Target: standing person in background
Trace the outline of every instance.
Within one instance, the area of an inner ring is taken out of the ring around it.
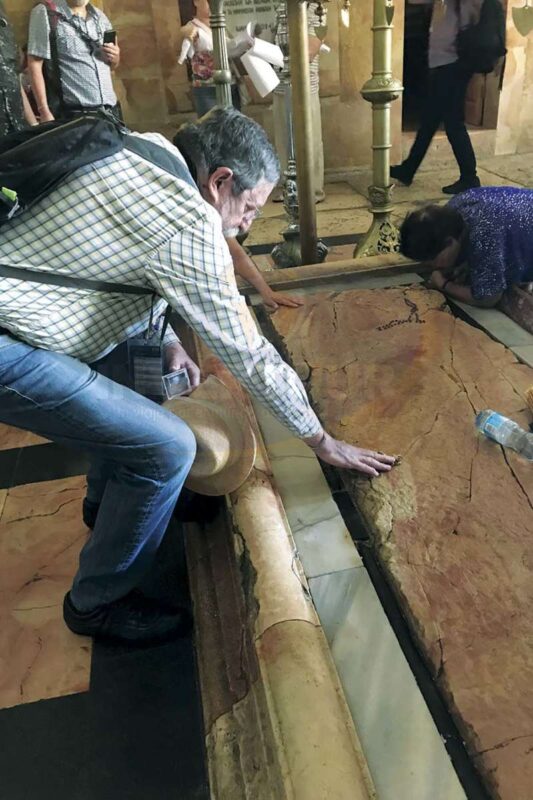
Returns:
[[[181,37],[179,63],[183,63],[188,57],[192,80],[192,99],[198,117],[202,118],[217,106],[216,89],[213,79],[214,65],[212,32],[210,25],[210,9],[208,0],[193,0],[195,17],[181,28]],[[236,275],[245,280],[256,289],[268,309],[274,311],[280,306],[297,307],[303,304],[300,300],[275,291],[269,287],[255,263],[242,244],[247,235],[238,230],[224,232]],[[240,94],[238,85],[234,82],[232,86],[232,101],[235,108],[240,109]],[[173,142],[179,148],[180,132]],[[193,166],[189,165],[193,173]],[[191,45],[188,49],[187,42]]]
[[[413,4],[433,4],[433,13],[431,22],[429,42],[429,86],[420,127],[408,157],[402,164],[391,168],[391,176],[406,186],[410,185],[441,123],[445,125],[445,131],[460,169],[460,179],[442,189],[445,194],[455,194],[480,186],[475,155],[464,121],[466,90],[472,75],[460,62],[457,49],[457,38],[460,31],[478,21],[483,0],[408,0]]]
[[[324,182],[324,162],[321,111],[319,91],[319,54],[322,42],[316,35],[315,28],[321,24],[317,15],[309,10],[309,28],[308,33],[310,84],[311,82],[311,107],[313,134],[313,172],[315,188],[315,199],[318,204],[325,199]],[[282,177],[287,167],[287,133],[283,122],[284,116],[285,99],[283,95],[274,93],[273,101],[275,145],[281,163]],[[273,198],[274,202],[283,202],[283,193],[280,189]]]
[[[193,103],[197,116],[201,117],[217,105],[216,92],[213,75],[215,69],[213,51],[213,37],[210,25],[210,9],[208,0],[193,0],[195,17],[181,28],[180,54],[178,61],[181,65],[188,57],[190,71]],[[234,107],[240,110],[241,106],[239,87],[233,77],[232,88],[232,102]],[[187,54],[187,41],[191,46]]]
[[[20,55],[13,31],[6,14],[2,0],[0,0],[0,136],[4,136],[10,133],[24,129],[29,124],[38,124],[22,89],[19,74],[20,60]]]
[[[37,103],[41,122],[51,121],[57,117],[66,118],[105,108],[120,116],[117,100],[113,87],[111,71],[118,67],[120,60],[120,51],[116,42],[104,43],[104,33],[112,30],[112,25],[105,15],[85,0],[41,0],[31,12],[29,28],[28,63],[33,93]]]

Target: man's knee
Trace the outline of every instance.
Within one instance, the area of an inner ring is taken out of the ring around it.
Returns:
[[[156,447],[152,454],[158,473],[167,480],[182,474],[183,469],[188,472],[194,461],[196,454],[196,439],[194,433],[184,421],[176,417],[171,424],[168,438]]]

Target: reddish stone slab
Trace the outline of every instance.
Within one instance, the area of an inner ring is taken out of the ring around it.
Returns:
[[[526,426],[530,421],[524,398],[525,389],[533,383],[533,369],[516,362],[512,353],[482,332],[450,315],[440,294],[422,289],[388,289],[315,294],[298,310],[281,309],[271,319],[274,335],[308,386],[316,410],[330,433],[351,442],[403,456],[402,464],[389,475],[369,482],[346,473],[343,477],[371,532],[377,553],[402,606],[414,634],[492,796],[506,800],[531,800],[533,793],[533,464],[475,434],[474,415],[484,408],[495,408]]]

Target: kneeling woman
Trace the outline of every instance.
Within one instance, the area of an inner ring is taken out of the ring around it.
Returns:
[[[470,190],[455,197],[445,206],[428,205],[407,215],[401,227],[401,251],[403,255],[434,267],[428,286],[442,291],[453,299],[481,307],[493,307],[499,302],[505,290],[514,285],[533,281],[533,190],[505,187],[485,187]]]

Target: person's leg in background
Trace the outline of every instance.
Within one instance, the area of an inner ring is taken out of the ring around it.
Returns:
[[[283,202],[283,196],[284,175],[287,168],[288,154],[287,128],[286,115],[286,101],[284,93],[274,91],[273,98],[274,143],[278,157],[280,161],[281,172],[280,183],[274,192],[273,199],[274,202]]]
[[[232,101],[233,107],[240,111],[241,111],[241,95],[239,87],[237,84],[232,84],[231,89]]]
[[[471,75],[465,72],[458,62],[447,67],[448,80],[448,90],[446,102],[443,108],[443,118],[446,134],[451,146],[460,170],[460,177],[458,181],[448,186],[443,187],[443,192],[447,194],[456,194],[471,188],[476,188],[480,186],[480,182],[477,176],[477,168],[476,159],[471,140],[465,125],[465,108],[466,92]]]
[[[192,86],[192,95],[194,107],[198,118],[203,116],[216,106],[216,86],[209,84],[202,86]]]
[[[317,203],[321,202],[325,199],[324,182],[324,155],[322,131],[322,123],[320,99],[319,92],[311,92],[311,107],[313,140],[313,168],[315,188],[315,198]]]
[[[208,84],[204,86],[196,86],[192,87],[192,96],[194,106],[198,119],[206,114],[213,108],[217,106],[216,85]],[[241,98],[239,88],[237,84],[232,84],[231,88],[232,104],[237,110],[241,111]]]
[[[188,426],[178,418],[132,391],[103,377],[86,365],[69,357],[31,347],[8,336],[0,336],[0,422],[34,432],[56,442],[82,450],[111,466],[93,532],[81,552],[79,569],[70,592],[65,599],[65,618],[72,631],[89,635],[106,635],[131,640],[166,638],[182,631],[187,622],[186,613],[129,602],[127,596],[150,568],[195,455],[195,439]]]
[[[410,185],[419,167],[422,162],[443,118],[443,103],[446,102],[447,82],[446,67],[439,67],[429,71],[428,90],[422,114],[421,123],[408,157],[399,165],[391,167],[390,176],[405,185]]]

